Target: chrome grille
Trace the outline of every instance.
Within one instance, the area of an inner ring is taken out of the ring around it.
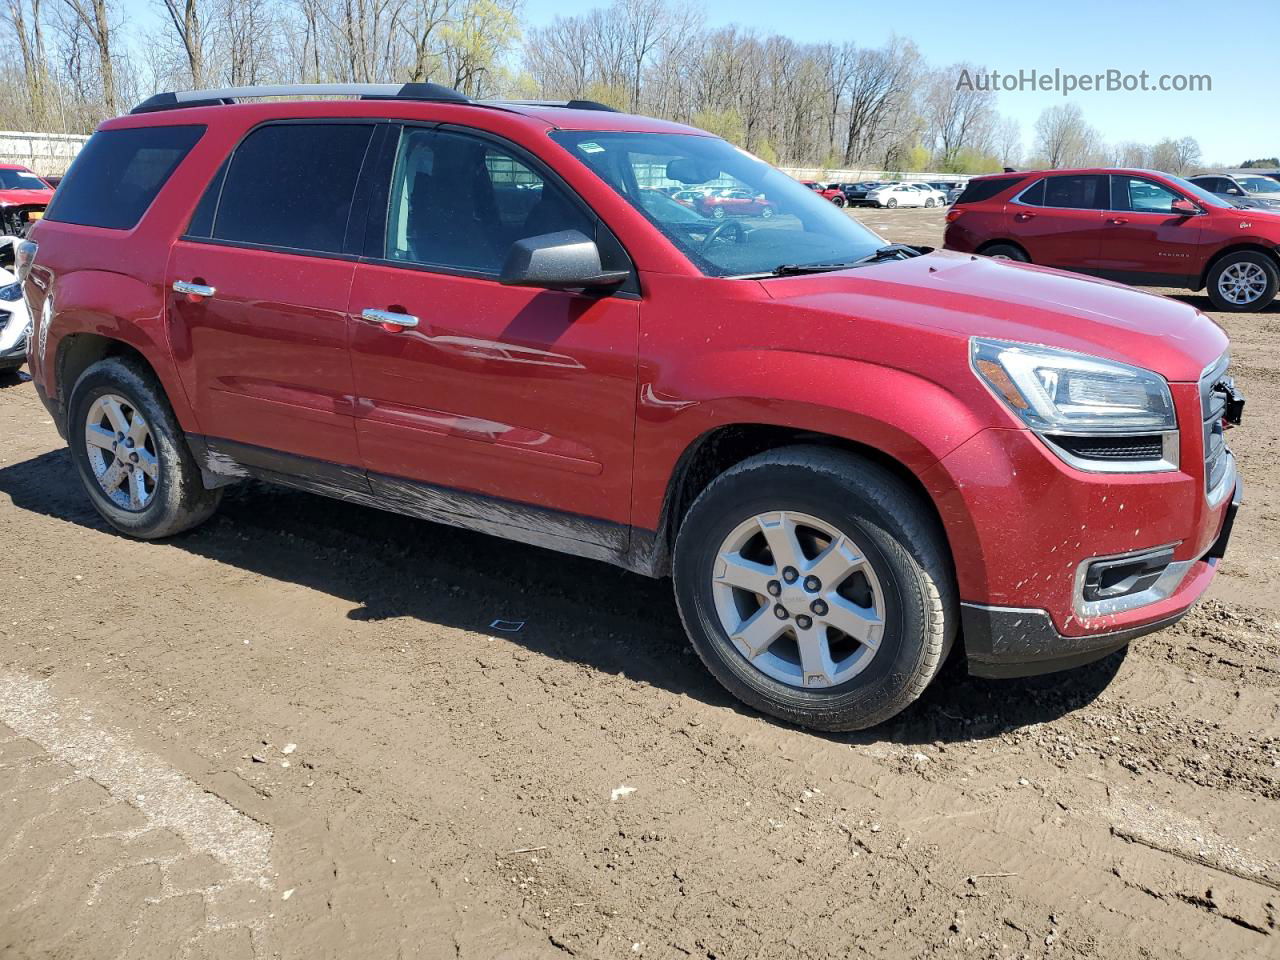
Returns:
[[[1218,361],[1206,370],[1199,383],[1203,422],[1203,438],[1205,489],[1207,498],[1214,503],[1219,502],[1226,492],[1224,488],[1230,466],[1230,453],[1225,441],[1225,432],[1222,418],[1227,402],[1226,394],[1214,388],[1223,381],[1232,382],[1228,376],[1229,358],[1225,353]]]

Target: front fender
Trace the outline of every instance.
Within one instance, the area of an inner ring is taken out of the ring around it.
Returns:
[[[973,404],[934,381],[908,371],[858,360],[820,354],[785,350],[738,349],[662,368],[660,378],[641,382],[637,421],[634,525],[657,530],[669,482],[682,455],[708,433],[721,427],[739,424],[764,425],[829,435],[867,446],[889,456],[917,476],[990,424]],[[969,389],[970,376],[957,380]]]

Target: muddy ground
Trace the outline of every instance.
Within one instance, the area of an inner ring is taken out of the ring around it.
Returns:
[[[1179,626],[1085,670],[1032,681],[973,681],[954,663],[916,706],[880,729],[852,736],[821,736],[773,723],[732,703],[689,653],[666,584],[601,565],[261,485],[236,489],[205,528],[163,544],[131,542],[107,530],[82,496],[67,456],[28,382],[0,382],[0,958],[638,957],[763,958],[883,957],[1236,958],[1280,955],[1280,324],[1280,307],[1259,315],[1219,318],[1233,335],[1236,377],[1249,397],[1246,426],[1231,436],[1249,488],[1234,542],[1208,600]],[[938,243],[941,211],[862,212],[861,216],[892,240]],[[517,634],[489,628],[495,618],[526,622]]]

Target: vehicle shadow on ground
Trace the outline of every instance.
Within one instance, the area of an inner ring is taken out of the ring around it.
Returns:
[[[228,490],[219,513],[205,526],[167,541],[171,546],[275,580],[298,584],[351,602],[350,620],[375,621],[406,617],[496,636],[535,652],[659,687],[710,705],[756,716],[725,693],[691,652],[674,605],[669,580],[656,581],[593,561],[274,486],[248,482]],[[951,742],[991,736],[1022,726],[1050,721],[1095,699],[1120,666],[1121,654],[1093,666],[1046,679],[990,681],[967,677],[960,657],[954,656],[921,700],[891,722],[866,733],[833,736],[837,741],[855,743],[889,740],[902,743]],[[0,467],[0,493],[11,498],[15,507],[114,535],[88,502],[66,449]],[[520,631],[506,634],[490,627],[496,619],[526,623]]]
[[[18,371],[6,371],[0,372],[0,390],[22,386],[30,382],[32,378],[23,370]]]

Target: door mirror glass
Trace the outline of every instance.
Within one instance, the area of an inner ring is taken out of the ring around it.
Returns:
[[[606,270],[602,267],[600,253],[595,242],[578,230],[566,230],[517,240],[509,250],[499,278],[502,284],[557,289],[595,288],[615,286],[625,281],[630,274],[622,270]]]
[[[1185,216],[1197,215],[1200,211],[1199,208],[1189,200],[1182,198],[1178,198],[1173,200],[1170,206],[1171,212],[1177,214]]]

